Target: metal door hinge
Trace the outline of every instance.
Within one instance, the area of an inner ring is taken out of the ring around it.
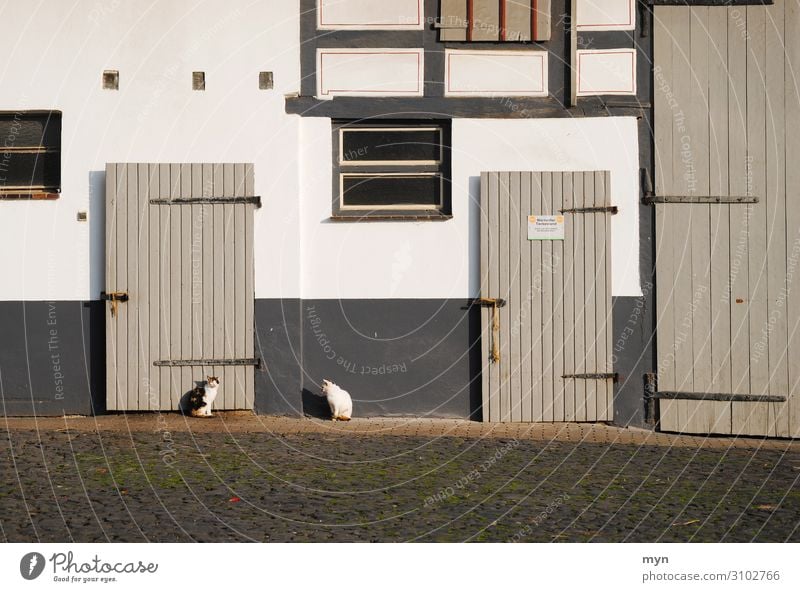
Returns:
[[[202,359],[180,360],[158,360],[153,362],[153,365],[159,367],[179,367],[202,366],[253,366],[257,369],[261,369],[262,365],[260,358],[231,358],[227,359]]]
[[[127,292],[110,292],[110,293],[103,291],[100,296],[101,300],[108,301],[111,303],[111,316],[114,317],[116,316],[118,304],[120,302],[129,302],[129,296]]]
[[[574,379],[597,380],[611,380],[617,383],[618,377],[618,373],[583,373],[581,374],[567,374],[562,376],[562,378],[567,379]]]
[[[616,215],[618,212],[618,206],[597,206],[595,207],[587,207],[571,208],[559,210],[561,214],[570,213],[609,213],[612,215]]]

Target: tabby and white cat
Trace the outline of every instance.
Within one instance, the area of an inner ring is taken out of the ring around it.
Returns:
[[[198,386],[194,388],[189,397],[189,408],[191,416],[196,417],[212,417],[212,405],[217,395],[220,381],[217,377],[211,376],[207,376],[207,380],[204,386]]]

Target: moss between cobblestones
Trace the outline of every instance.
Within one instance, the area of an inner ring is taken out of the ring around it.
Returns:
[[[35,432],[12,432],[16,470],[8,448],[0,451],[0,501],[3,531],[8,540],[140,540],[399,541],[413,540],[434,541],[768,541],[799,540],[800,498],[791,459],[776,451],[735,450],[723,451],[454,438],[360,437],[311,434],[274,438],[261,434],[171,434],[168,444],[160,433],[113,434],[44,434],[41,441]]]

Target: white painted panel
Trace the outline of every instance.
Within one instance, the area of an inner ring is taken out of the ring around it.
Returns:
[[[319,29],[383,30],[418,30],[423,28],[424,22],[423,0],[317,0],[317,23]]]
[[[299,117],[286,115],[284,94],[299,92],[299,0],[264,2],[174,0],[153,2],[39,0],[35,2],[0,2],[0,48],[5,59],[0,70],[0,110],[57,109],[63,112],[61,197],[51,202],[0,202],[0,249],[4,281],[0,282],[0,300],[96,300],[104,286],[104,171],[106,162],[255,162],[255,194],[263,196],[263,207],[255,213],[256,296],[299,298],[299,223],[297,143]],[[120,70],[120,91],[102,90],[101,76],[104,69]],[[258,72],[273,71],[276,89],[265,92],[258,87]],[[192,91],[192,70],[206,71],[207,91]],[[75,219],[78,211],[88,211],[88,222]]]
[[[446,222],[331,222],[333,160],[331,119],[305,117],[301,122],[301,154],[300,183],[302,222],[301,239],[296,241],[302,245],[302,298],[466,298],[479,296],[480,172],[495,170],[611,170],[613,204],[619,206],[619,213],[611,218],[612,268],[612,293],[616,296],[640,296],[639,273],[639,174],[637,121],[633,116],[571,119],[454,119],[452,126],[452,219]]]
[[[323,99],[329,99],[335,96],[423,96],[424,53],[422,49],[362,48],[330,48],[317,50],[317,97]]]
[[[548,95],[548,51],[497,51],[475,50],[446,50],[445,96],[520,96],[543,97]]]
[[[602,95],[636,95],[636,53],[634,49],[610,49],[606,50],[577,50],[578,85],[577,96]]]
[[[635,0],[577,0],[577,29],[583,31],[597,31],[630,30],[635,29]]]

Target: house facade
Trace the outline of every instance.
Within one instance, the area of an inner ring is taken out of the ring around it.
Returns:
[[[41,4],[35,19],[49,46],[23,33],[31,9],[5,7],[4,21],[19,23],[19,35],[5,38],[7,61],[0,88],[0,122],[16,177],[1,188],[5,281],[0,289],[0,321],[5,329],[0,385],[7,414],[50,414],[177,409],[182,394],[209,373],[222,377],[220,407],[272,414],[323,414],[318,384],[326,377],[350,390],[359,416],[397,415],[511,421],[600,421],[681,431],[786,435],[796,429],[791,410],[791,366],[777,351],[792,353],[790,289],[768,339],[785,382],[717,382],[718,375],[762,361],[715,358],[705,332],[740,350],[709,318],[730,317],[740,297],[717,283],[724,278],[707,223],[775,202],[757,198],[758,187],[712,184],[710,130],[712,77],[722,70],[699,63],[708,78],[694,91],[683,41],[713,45],[745,30],[745,44],[763,43],[762,58],[781,56],[787,69],[792,53],[767,32],[767,23],[794,26],[794,1],[767,6],[649,6],[630,0],[299,0],[295,2],[168,2],[145,9],[120,2],[78,2],[71,12],[54,2]],[[764,109],[747,120],[746,159],[752,151],[748,142],[767,121]],[[788,238],[768,252],[787,269],[792,260]],[[760,317],[748,312],[748,344],[758,337]],[[685,155],[683,136],[707,138]],[[685,187],[686,161],[701,183]],[[741,226],[727,228],[728,257]],[[780,211],[791,220],[786,191]],[[695,357],[710,371],[691,369]],[[744,224],[747,247],[755,230]],[[756,275],[747,289],[760,290]]]

